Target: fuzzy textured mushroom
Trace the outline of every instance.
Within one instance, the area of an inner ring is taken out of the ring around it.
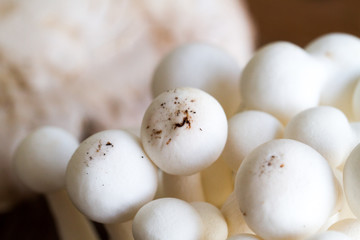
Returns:
[[[52,212],[61,238],[64,239],[98,239],[97,235],[90,222],[74,207],[65,191],[65,174],[68,163],[72,155],[79,144],[77,139],[71,134],[61,128],[49,126],[44,126],[33,131],[23,139],[17,148],[14,154],[13,161],[14,169],[21,181],[28,187],[35,192],[45,194],[50,206]]]
[[[284,137],[296,140],[304,143],[310,146],[319,152],[329,163],[334,169],[343,164],[358,141],[356,135],[351,127],[349,122],[345,114],[335,107],[327,106],[319,106],[301,112],[292,118],[285,128]]]
[[[245,67],[241,77],[240,88],[244,109],[249,110],[260,110],[270,113],[282,122],[286,123],[296,114],[308,108],[319,105],[321,91],[327,76],[327,69],[319,60],[314,58],[301,48],[289,42],[276,42],[267,45],[258,50]]]
[[[338,195],[338,191],[332,170],[327,161],[315,150],[307,145],[297,141],[289,139],[280,139],[267,142],[254,149],[244,160],[237,173],[235,184],[235,190],[240,210],[246,222],[255,233],[262,238],[269,240],[281,240],[290,239],[299,240],[308,237],[317,232],[333,213],[336,206]]]
[[[83,141],[72,156],[67,168],[66,175],[66,187],[70,197],[76,206],[88,217],[94,221],[107,224],[108,227],[119,228],[117,225],[132,219],[139,208],[154,198],[157,187],[157,171],[155,167],[143,150],[139,139],[134,135],[126,131],[120,130],[106,130],[93,135]],[[109,229],[111,233],[115,233],[118,231]],[[112,239],[118,239],[114,235]]]
[[[224,109],[228,117],[232,116],[238,109],[240,105],[239,81],[241,69],[238,63],[226,52],[218,47],[209,44],[199,43],[188,43],[176,48],[161,60],[156,69],[152,79],[152,91],[154,98],[163,92],[180,87],[192,87],[201,89],[210,94],[217,99]]]
[[[144,116],[141,127],[141,139],[145,151],[153,162],[166,174],[174,175],[173,180],[177,174],[181,177],[197,174],[202,170],[208,167],[218,159],[225,145],[227,137],[227,121],[225,113],[218,101],[207,93],[199,89],[193,88],[178,88],[166,91],[155,98],[148,108]],[[192,185],[200,185],[195,183],[177,189],[190,189]],[[202,179],[194,177],[197,182]]]
[[[230,166],[234,173],[236,173],[241,163],[248,153],[249,153],[258,146],[270,140],[283,137],[284,128],[280,121],[268,113],[259,111],[244,111],[235,115],[228,120],[228,137],[222,156],[228,165]]]
[[[133,221],[133,235],[135,240],[185,240],[202,240],[204,228],[202,220],[197,211],[188,203],[182,200],[174,198],[161,198],[150,202],[143,206],[136,214]]]

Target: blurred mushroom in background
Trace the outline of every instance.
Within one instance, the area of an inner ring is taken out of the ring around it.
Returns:
[[[213,44],[223,49],[233,56],[242,68],[250,57],[254,48],[254,34],[252,21],[248,13],[247,7],[243,0],[178,0],[174,1],[158,0],[123,0],[119,1],[111,0],[98,1],[94,0],[59,0],[55,1],[37,0],[28,1],[14,0],[1,0],[0,5],[0,137],[0,211],[6,211],[17,201],[30,193],[24,186],[20,185],[11,168],[11,158],[16,146],[30,130],[45,124],[61,127],[73,133],[81,140],[92,133],[105,129],[125,127],[139,127],[144,113],[151,100],[150,82],[154,68],[162,56],[178,45],[189,42],[203,42]]]

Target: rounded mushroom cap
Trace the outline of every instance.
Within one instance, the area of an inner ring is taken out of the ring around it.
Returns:
[[[360,77],[357,81],[355,89],[353,95],[352,104],[353,108],[353,112],[354,118],[356,121],[360,121]]]
[[[360,182],[360,144],[358,144],[353,150],[346,161],[343,172],[343,181],[344,191],[350,208],[356,217],[360,219],[360,190],[359,186]]]
[[[343,233],[335,231],[327,231],[325,232],[319,233],[315,235],[308,239],[306,240],[353,240],[353,239]]]
[[[258,236],[252,234],[248,234],[244,233],[245,234],[241,234],[235,235],[227,239],[228,240],[261,240],[261,238],[257,237]]]
[[[345,234],[353,239],[360,239],[360,221],[357,219],[345,219],[338,222],[337,222],[330,227],[329,230],[337,231]]]
[[[155,167],[145,154],[137,137],[129,132],[120,130],[108,130],[94,134],[82,142],[72,157],[68,165],[66,176],[66,187],[70,197],[79,210],[92,220],[103,223],[123,222],[131,219],[141,206],[153,199],[157,188],[157,171]]]
[[[325,159],[316,151],[307,145],[290,139],[281,139],[270,141],[261,145],[252,151],[244,160],[237,173],[235,184],[235,190],[240,209],[248,225],[256,234],[265,239],[269,240],[302,239],[309,236],[319,230],[331,215],[335,208],[338,195],[335,178],[329,165]]]
[[[190,240],[199,240],[203,239],[203,224],[201,218],[195,209],[188,203],[182,200],[171,198],[162,198],[150,202],[143,206],[137,213],[133,221],[133,235],[135,240]]]
[[[44,126],[46,127],[41,127],[28,134],[21,142],[15,151],[13,161],[15,172],[23,183],[32,190],[41,193],[47,193],[61,189],[65,186],[65,176],[66,168],[71,157],[79,144],[77,139],[70,133],[60,128],[51,126]]]
[[[330,33],[332,34],[327,34],[315,39],[305,48],[307,52],[313,56],[325,60],[329,66],[329,75],[327,81],[322,90],[320,102],[321,105],[330,105],[339,108],[347,115],[350,120],[353,116],[352,109],[352,95],[355,85],[356,80],[360,74],[360,39],[353,35],[342,33]]]
[[[333,107],[327,106],[319,106],[303,111],[292,118],[285,128],[284,137],[296,140],[304,143],[310,146],[319,152],[329,163],[334,169],[343,163],[357,143],[357,138],[346,117],[341,111]]]
[[[156,69],[152,81],[152,92],[155,97],[165,91],[180,87],[192,87],[201,89],[207,92],[216,98],[221,104],[228,116],[236,112],[240,104],[239,81],[241,69],[237,62],[228,54],[220,48],[204,43],[188,43],[176,48],[163,58]]]
[[[144,116],[141,128],[141,137],[142,143],[146,152],[154,163],[165,172],[175,175],[190,175],[200,171],[211,165],[220,155],[226,142],[227,134],[227,121],[226,116],[221,106],[215,98],[201,90],[193,88],[179,88],[167,91],[156,97],[148,108]]]
[[[202,220],[204,227],[204,231],[203,238],[207,240],[225,240],[228,235],[228,227],[225,219],[221,212],[218,208],[211,204],[206,202],[192,202],[191,204],[196,210],[199,214]]]
[[[228,138],[222,156],[226,162],[235,173],[237,171],[241,163],[248,153],[249,153],[259,145],[273,139],[282,137],[284,128],[280,121],[268,113],[259,111],[245,111],[235,115],[228,120]]]
[[[277,42],[268,45],[260,49],[253,57],[245,67],[241,77],[240,89],[244,107],[248,109],[260,110],[270,113],[285,124],[291,117],[304,110],[318,105],[320,98],[321,89],[326,78],[327,71],[318,60],[312,57],[301,48],[293,44],[286,42]]]

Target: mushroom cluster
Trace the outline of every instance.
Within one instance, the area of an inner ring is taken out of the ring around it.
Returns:
[[[65,185],[70,198],[78,210],[90,220],[105,224],[112,239],[145,240],[304,240],[360,239],[360,121],[359,117],[360,39],[346,34],[337,33],[323,36],[315,40],[303,49],[291,43],[283,42],[272,43],[258,50],[245,66],[237,66],[230,56],[213,46],[198,43],[180,46],[163,58],[153,76],[153,99],[142,118],[142,122],[135,134],[125,129],[106,130],[93,134],[77,146],[76,142],[70,146],[64,135],[56,136],[57,141],[64,140],[64,148],[47,140],[47,148],[36,148],[39,139],[29,135],[19,147],[14,157],[14,164],[21,179],[31,186],[37,182],[35,189],[49,188],[39,174],[29,175],[45,169],[31,166],[41,160],[45,168],[53,161],[62,166],[57,188]],[[238,97],[228,90],[229,85],[238,89]],[[46,175],[56,177],[57,173],[52,172]]]

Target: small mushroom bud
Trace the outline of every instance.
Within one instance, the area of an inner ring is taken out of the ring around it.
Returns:
[[[285,129],[284,137],[296,140],[304,143],[310,146],[319,152],[329,163],[334,169],[344,163],[351,151],[356,146],[357,140],[356,136],[348,121],[347,117],[339,110],[330,106],[319,106],[304,111],[298,114],[293,118],[289,122]]]
[[[203,223],[204,229],[203,239],[210,240],[225,240],[228,235],[228,229],[226,221],[224,217],[218,208],[209,203],[205,202],[192,202],[191,204],[196,210],[199,214],[201,218]]]
[[[236,173],[241,163],[248,153],[249,153],[258,146],[270,140],[277,138],[281,138],[283,134],[284,128],[280,121],[268,113],[259,111],[244,111],[235,115],[228,120],[228,138],[222,156],[231,169]]]
[[[13,161],[15,172],[23,183],[32,190],[36,192],[45,194],[56,223],[59,234],[62,239],[98,239],[97,234],[91,224],[73,205],[65,189],[65,174],[68,163],[72,155],[79,144],[76,138],[71,134],[60,128],[48,126],[44,126],[35,130],[25,137],[15,151]]]
[[[153,96],[157,96],[166,90],[170,90],[179,87],[192,87],[201,89],[215,97],[223,107],[229,117],[236,112],[240,104],[239,81],[241,69],[237,62],[227,53],[218,47],[202,43],[188,43],[176,48],[163,58],[156,69],[152,81],[152,88]]]
[[[318,231],[325,223],[334,211],[337,201],[338,195],[336,183],[332,170],[328,163],[319,153],[309,146],[297,141],[289,139],[279,139],[267,142],[254,149],[244,160],[237,173],[235,183],[235,191],[240,210],[246,222],[253,231],[262,238],[269,240],[281,240],[290,239],[299,240],[310,236]]]
[[[150,202],[145,205],[137,212],[133,221],[133,235],[135,240],[190,240],[203,240],[203,224],[200,216],[196,210],[188,203],[182,200],[171,198],[161,198]]]

